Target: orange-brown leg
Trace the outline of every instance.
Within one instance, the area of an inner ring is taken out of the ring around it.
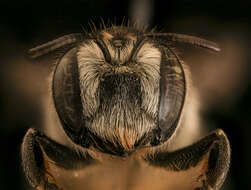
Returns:
[[[21,148],[22,162],[23,169],[26,176],[29,182],[32,186],[38,190],[65,190],[61,186],[56,180],[52,174],[51,170],[51,166],[55,165],[56,166],[67,170],[83,168],[95,162],[94,161],[89,154],[82,156],[78,154],[73,150],[58,143],[52,140],[46,136],[40,133],[34,129],[29,129],[24,138],[23,143]]]
[[[189,187],[186,189],[203,190],[219,190],[224,181],[228,171],[230,162],[230,146],[228,140],[226,136],[222,130],[218,129],[202,139],[196,143],[192,145],[176,151],[172,152],[158,152],[153,155],[148,155],[145,160],[152,166],[160,167],[177,174],[187,175],[187,178],[191,180],[190,184],[195,186],[193,188]]]

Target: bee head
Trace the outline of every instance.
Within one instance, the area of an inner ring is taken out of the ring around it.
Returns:
[[[209,46],[213,43],[200,39],[174,34],[167,34],[165,39],[161,34],[147,33],[128,27],[117,27],[115,26],[101,31],[86,35],[77,34],[70,36],[65,36],[39,47],[32,49],[31,53],[39,55],[45,54],[41,50],[45,52],[57,48],[66,44],[74,44],[74,47],[67,51],[59,60],[54,72],[52,92],[56,110],[66,133],[75,143],[84,147],[93,148],[103,152],[121,156],[125,156],[142,147],[153,146],[159,145],[167,141],[176,131],[182,111],[186,94],[186,79],[182,64],[176,54],[167,44],[168,41],[181,41],[194,44],[212,49]]]

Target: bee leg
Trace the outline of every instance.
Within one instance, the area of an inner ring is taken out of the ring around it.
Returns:
[[[62,168],[66,170],[74,169],[78,169],[89,165],[95,162],[87,152],[85,156],[81,156],[74,151],[67,147],[57,143],[41,133],[34,129],[29,129],[24,138],[21,149],[22,165],[26,176],[30,184],[38,190],[63,190],[63,188],[59,185],[54,177],[51,173],[51,167],[56,166]]]
[[[187,189],[202,190],[218,190],[223,183],[229,168],[230,160],[230,146],[227,138],[225,134],[222,130],[218,129],[208,135],[199,141],[189,146],[179,150],[172,152],[158,152],[152,155],[147,155],[145,159],[149,164],[155,166],[163,168],[176,174],[187,175],[188,179],[192,181],[188,184],[194,184],[193,188],[189,188]]]

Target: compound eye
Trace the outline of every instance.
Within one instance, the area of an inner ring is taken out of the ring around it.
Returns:
[[[56,109],[57,112],[63,127],[68,136],[75,142],[77,142],[80,131],[83,127],[83,122],[82,105],[80,96],[79,77],[77,60],[76,56],[77,48],[73,48],[66,53],[59,61],[54,72],[52,90],[53,94],[53,98]]]
[[[160,90],[159,109],[159,113],[158,130],[155,138],[151,145],[157,145],[162,143],[168,140],[175,132],[178,125],[179,119],[180,119],[184,104],[186,92],[186,84],[184,72],[182,65],[179,59],[176,55],[171,49],[167,48],[162,48],[162,59],[160,69]]]

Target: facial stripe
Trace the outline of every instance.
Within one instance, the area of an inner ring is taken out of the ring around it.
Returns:
[[[143,41],[135,52],[135,41],[129,39],[123,48],[115,48],[110,41],[106,39],[103,39],[102,44],[109,52],[111,58],[111,62],[118,62],[125,63],[130,61],[130,64],[126,64],[124,65],[107,63],[104,53],[105,51],[100,48],[100,44],[93,40],[91,40],[80,45],[77,55],[79,71],[79,77],[83,110],[83,114],[91,119],[86,125],[89,130],[100,138],[109,140],[114,146],[122,147],[126,151],[130,151],[134,149],[134,145],[141,140],[144,136],[152,131],[156,125],[159,97],[159,89],[160,71],[161,53],[151,42]],[[140,97],[136,96],[128,96],[133,90],[129,88],[132,84],[121,82],[120,87],[122,91],[114,91],[114,95],[105,97],[101,95],[99,89],[102,82],[108,75],[122,75],[123,73],[133,76],[138,77],[139,81],[138,89],[134,89],[135,90],[139,91]],[[104,107],[102,97],[107,99],[104,104],[109,104]],[[123,88],[126,88],[127,94],[123,93]]]

